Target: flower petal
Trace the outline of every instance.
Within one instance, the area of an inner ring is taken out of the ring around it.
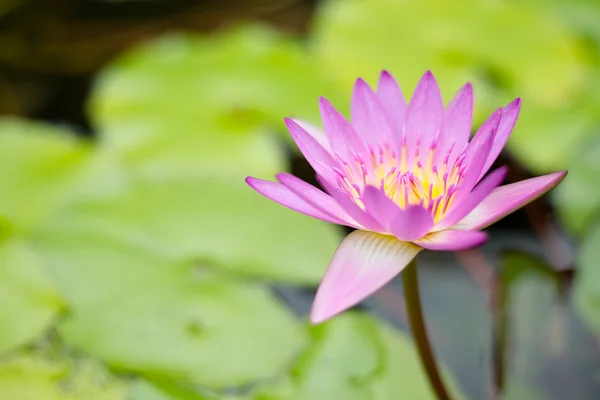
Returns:
[[[293,139],[304,156],[315,172],[327,180],[335,181],[335,178],[333,168],[338,166],[339,164],[326,149],[321,146],[316,139],[292,119],[286,118],[285,121],[287,127]]]
[[[444,231],[435,232],[428,235],[419,240],[413,242],[426,249],[440,251],[454,251],[470,249],[478,246],[484,243],[487,239],[487,234],[484,232],[472,230],[442,230]]]
[[[312,206],[319,211],[328,216],[333,220],[337,220],[339,224],[345,225],[359,229],[362,228],[354,219],[350,217],[338,203],[329,195],[308,183],[289,173],[280,173],[276,175],[278,181],[280,182],[308,204]]]
[[[464,164],[466,168],[464,173],[464,177],[456,194],[454,201],[459,202],[468,195],[479,180],[481,170],[485,162],[492,147],[494,139],[501,117],[502,109],[499,109],[491,115],[486,122],[482,125],[468,145],[465,151],[465,157]]]
[[[386,231],[374,218],[359,207],[354,200],[349,197],[348,194],[340,190],[336,186],[317,176],[317,179],[322,186],[346,212],[349,215],[365,229],[368,230],[382,233]]]
[[[474,229],[481,229],[486,227],[530,202],[538,198],[558,184],[566,175],[567,171],[561,171],[498,187],[488,196],[472,211],[464,218],[453,227],[453,229],[467,230]]]
[[[446,229],[461,220],[489,195],[494,189],[500,185],[506,176],[507,172],[507,167],[500,167],[491,173],[475,187],[471,193],[463,200],[460,203],[456,202],[456,206],[452,207],[440,222],[435,225],[435,231]]]
[[[264,196],[288,208],[301,213],[324,221],[336,224],[344,224],[344,222],[330,216],[317,209],[299,197],[285,186],[279,183],[259,179],[251,177],[247,177],[246,180],[249,186]]]
[[[436,151],[436,162],[442,162],[450,151],[452,152],[448,158],[450,165],[452,165],[455,159],[468,143],[470,136],[472,124],[473,108],[473,92],[471,84],[467,83],[455,96],[445,110],[443,124],[438,140]]]
[[[394,131],[394,135],[399,142],[401,131],[405,116],[406,110],[406,102],[399,86],[388,71],[383,71],[380,76],[378,87],[377,94],[392,124],[392,128]]]
[[[311,310],[310,317],[311,322],[315,324],[320,323],[357,304],[387,283],[395,276],[417,255],[421,248],[411,243],[399,241],[392,236],[357,230],[348,235],[339,246],[319,287]]]
[[[521,100],[517,98],[503,109],[502,113],[502,117],[498,127],[492,147],[480,174],[480,179],[487,172],[498,156],[504,147],[515,125],[519,115],[521,106]]]
[[[366,154],[366,146],[356,133],[351,125],[342,114],[339,113],[327,99],[321,97],[319,100],[320,111],[323,122],[324,128],[326,134],[333,153],[343,162],[347,164],[352,168],[356,168],[355,155]],[[359,172],[357,169],[355,172]]]
[[[332,154],[331,148],[324,130],[306,121],[296,118],[291,119],[303,129],[308,133],[328,152]]]
[[[351,105],[351,117],[352,125],[361,139],[375,148],[382,146],[391,145],[394,150],[399,143],[399,139],[394,136],[391,123],[378,98],[365,81],[361,79],[357,79],[354,88]]]
[[[361,197],[367,212],[382,225],[385,230],[395,236],[402,241],[411,241],[422,237],[429,232],[433,225],[433,219],[430,211],[419,205],[415,205],[402,209],[390,199],[380,190],[372,186],[368,186]]]
[[[443,115],[443,103],[439,87],[434,76],[431,71],[427,71],[420,80],[408,105],[406,113],[405,124],[405,136],[407,152],[407,165],[412,165],[415,154],[414,149],[419,145],[419,154],[427,154],[434,138],[441,126]]]

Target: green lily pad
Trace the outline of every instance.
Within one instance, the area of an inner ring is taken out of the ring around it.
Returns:
[[[84,224],[77,227],[67,221],[66,225],[39,239],[38,246],[48,260],[49,266],[71,304],[71,312],[59,328],[59,333],[66,343],[103,360],[115,368],[217,387],[242,384],[272,375],[287,364],[305,341],[304,330],[290,313],[264,287],[230,280],[211,274],[209,270],[188,263],[177,264],[145,244],[134,233],[127,238],[118,234],[118,225],[112,231],[93,224]]]
[[[503,105],[515,97],[523,97],[523,117],[509,143],[510,149],[515,151],[521,162],[537,172],[564,167],[575,149],[570,144],[590,134],[585,124],[592,117],[585,113],[585,120],[581,121],[582,112],[577,113],[578,123],[575,127],[567,124],[573,111],[583,108],[578,100],[586,89],[587,78],[591,72],[580,45],[575,36],[554,13],[527,3],[511,2],[471,2],[468,7],[460,5],[460,1],[332,0],[323,5],[316,20],[315,49],[320,64],[349,89],[356,77],[361,76],[373,81],[381,68],[390,70],[409,93],[425,70],[432,69],[438,78],[445,98],[449,99],[465,81],[473,81],[477,96],[476,118],[479,123],[494,109]],[[562,122],[555,127],[557,119]]]
[[[287,209],[257,194],[242,181],[229,179],[205,178],[200,180],[174,179],[166,181],[135,180],[120,193],[75,204],[56,217],[53,224],[43,236],[54,236],[56,229],[65,231],[71,225],[82,227],[88,225],[100,229],[113,231],[113,237],[132,238],[149,248],[153,248],[174,260],[191,259],[206,260],[225,270],[276,280],[304,284],[315,284],[320,280],[341,237],[338,228]]]
[[[92,361],[80,362],[75,363],[71,360],[49,360],[33,355],[24,354],[11,357],[0,362],[0,399],[53,400],[125,400],[126,390],[126,384],[112,376]]]
[[[574,159],[569,168],[569,176],[562,184],[558,186],[554,194],[559,214],[564,225],[567,228],[573,233],[583,236],[588,229],[597,219],[600,208],[600,188],[598,185],[598,176],[600,176],[600,161],[597,155],[600,150],[600,140],[595,140],[587,142],[579,156]]]
[[[51,212],[69,196],[70,191],[79,178],[80,168],[87,160],[90,148],[66,129],[46,124],[13,118],[1,118],[0,123],[0,158],[2,165],[0,172],[0,215],[11,224],[11,228],[20,232],[27,232],[45,220]]]
[[[41,333],[48,328],[64,305],[62,297],[42,268],[42,262],[27,244],[19,241],[10,239],[0,244],[0,314],[0,353],[11,349],[35,339]]]
[[[133,385],[129,394],[126,400],[219,400],[217,397],[201,394],[197,391],[191,388],[182,387],[172,383],[168,383],[156,384],[156,383],[144,380],[140,380]]]
[[[584,321],[597,335],[600,334],[600,268],[598,268],[598,260],[600,256],[600,224],[596,222],[589,230],[583,239],[577,258],[577,273],[573,290],[575,308],[578,310]]]
[[[253,400],[316,400],[343,399],[347,400],[360,399],[386,400],[391,399],[435,399],[414,348],[406,336],[364,314],[347,312],[325,324],[312,328],[313,341],[294,366],[287,381],[278,384],[273,387],[261,388],[254,394]],[[445,373],[445,381],[455,398],[464,398],[449,374]]]
[[[283,118],[292,114],[311,120],[318,120],[317,96],[332,91],[324,80],[318,76],[316,66],[303,50],[299,42],[260,25],[250,25],[209,36],[196,36],[181,34],[171,34],[126,53],[103,71],[96,85],[90,106],[90,112],[100,132],[103,144],[118,153],[125,162],[152,174],[164,174],[170,172],[204,174],[270,175],[283,168],[282,150],[268,133],[272,130],[283,130]]]

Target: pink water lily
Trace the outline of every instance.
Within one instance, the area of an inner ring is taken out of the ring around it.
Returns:
[[[373,91],[361,78],[356,81],[351,101],[351,123],[344,117],[323,97],[319,102],[324,130],[298,120],[286,119],[287,126],[298,147],[317,174],[317,178],[325,192],[287,173],[278,174],[276,183],[249,177],[245,180],[257,192],[293,210],[332,223],[356,228],[339,246],[319,287],[310,315],[312,323],[320,323],[358,303],[381,287],[403,270],[422,249],[455,251],[482,245],[488,238],[482,229],[547,192],[564,178],[566,170],[502,186],[507,171],[504,166],[486,174],[503,148],[516,122],[520,109],[519,99],[495,111],[470,139],[473,109],[472,87],[468,82],[445,108],[438,85],[431,72],[426,72],[419,82],[408,105],[393,77],[385,70],[380,77],[377,91]]]

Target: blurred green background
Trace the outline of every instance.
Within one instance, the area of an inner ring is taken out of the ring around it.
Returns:
[[[294,116],[319,124],[317,98],[322,94],[347,114],[353,81],[360,76],[373,84],[382,68],[391,71],[409,96],[424,70],[434,71],[447,102],[464,82],[472,81],[476,91],[476,125],[495,109],[520,96],[524,103],[517,127],[498,163],[511,166],[508,182],[567,168],[570,175],[555,191],[493,227],[490,242],[481,249],[454,254],[426,253],[420,258],[425,312],[434,345],[456,399],[595,400],[600,392],[600,48],[600,3],[594,0],[320,0],[2,0],[0,8],[0,400],[384,400],[433,398],[408,334],[400,285],[395,281],[356,309],[315,328],[305,320],[315,289],[345,231],[287,210],[255,194],[243,181],[248,174],[268,179],[286,169],[314,183],[312,171],[299,155],[284,128],[283,117]]]

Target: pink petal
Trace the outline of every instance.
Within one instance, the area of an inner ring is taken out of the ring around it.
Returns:
[[[383,71],[380,76],[377,94],[393,126],[394,134],[398,142],[400,141],[401,129],[404,121],[406,110],[406,102],[399,86],[389,72]]]
[[[351,218],[333,198],[319,189],[289,173],[281,173],[276,176],[278,181],[284,185],[305,202],[324,214],[328,216],[333,220],[337,220],[341,224],[361,229],[359,224]]]
[[[369,185],[365,190],[361,198],[366,208],[366,212],[379,222],[387,232],[391,233],[400,240],[405,241],[411,241],[420,238],[429,232],[433,225],[433,219],[430,211],[419,205],[415,205],[402,209],[390,199],[380,190]]]
[[[328,269],[318,289],[309,318],[313,324],[318,324],[357,304],[387,283],[395,276],[417,255],[421,248],[411,243],[399,241],[392,236],[357,230],[348,235],[340,245],[335,253]]]
[[[427,154],[430,146],[434,138],[441,126],[443,115],[443,103],[440,91],[435,78],[431,71],[427,71],[420,80],[408,105],[406,113],[405,126],[405,137],[407,149],[407,164],[411,166],[414,159],[414,153],[411,149],[416,149],[418,144],[420,154]]]
[[[456,194],[454,201],[460,202],[467,196],[479,180],[480,173],[491,149],[494,139],[501,117],[502,109],[498,109],[479,129],[469,144],[465,151],[465,159],[464,163],[466,167],[463,180],[460,184],[459,190]]]
[[[352,97],[351,110],[351,115],[352,125],[357,133],[363,140],[374,148],[391,144],[394,149],[399,142],[399,138],[394,137],[390,121],[379,99],[364,80],[358,79],[355,84]]]
[[[332,155],[331,148],[324,130],[308,122],[295,118],[291,119],[303,129],[308,133],[328,152]]]
[[[332,168],[340,165],[325,148],[321,146],[316,139],[293,120],[286,118],[285,122],[290,133],[293,139],[304,156],[315,172],[327,180],[335,181],[335,176]]]
[[[470,249],[478,246],[484,243],[487,239],[487,234],[481,231],[469,230],[444,230],[442,231],[432,233],[417,241],[414,241],[414,243],[426,249],[440,251],[454,251]]]
[[[459,203],[452,207],[448,213],[440,222],[435,225],[435,230],[443,230],[455,224],[461,220],[489,195],[494,189],[500,185],[506,176],[507,172],[507,167],[500,167],[491,173],[475,187],[471,193],[463,200]]]
[[[557,185],[567,175],[566,170],[529,179],[515,183],[498,187],[488,196],[470,213],[453,227],[453,229],[467,230],[474,229],[482,229],[530,202],[538,198]]]
[[[467,83],[455,96],[445,111],[442,131],[438,138],[439,143],[436,150],[437,162],[441,162],[447,155],[448,151],[453,151],[449,158],[449,163],[452,164],[462,149],[464,149],[469,140],[472,126],[473,104],[473,93],[471,84]]]
[[[299,197],[288,188],[280,183],[263,180],[251,177],[247,177],[246,180],[249,186],[264,196],[288,208],[301,213],[324,221],[336,224],[345,224],[344,222],[324,213],[311,205]]]
[[[481,171],[480,178],[487,172],[502,150],[506,143],[515,125],[519,115],[521,106],[521,100],[517,98],[503,109],[501,121],[497,130],[492,148]]]
[[[335,109],[327,99],[321,97],[319,100],[320,111],[323,122],[325,132],[334,154],[338,156],[340,160],[347,164],[353,169],[356,165],[356,155],[365,154],[366,150],[365,144],[358,136],[346,118]],[[360,172],[357,169],[356,173]]]
[[[350,198],[348,194],[337,188],[336,186],[317,176],[318,181],[322,186],[334,199],[350,217],[351,217],[366,230],[374,231],[383,233],[385,230],[371,215],[367,213],[358,206],[353,199]]]

